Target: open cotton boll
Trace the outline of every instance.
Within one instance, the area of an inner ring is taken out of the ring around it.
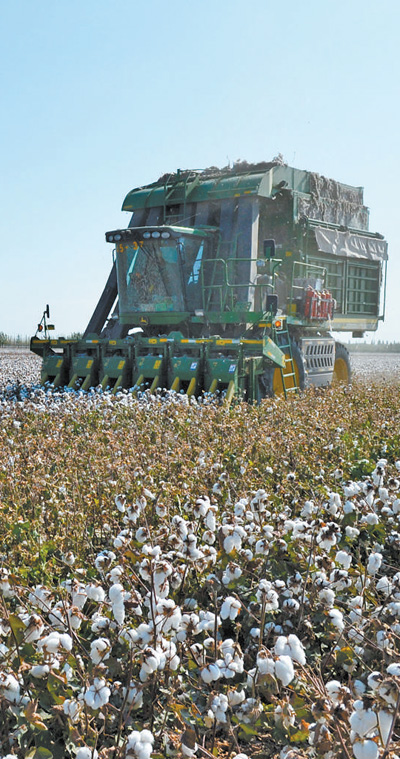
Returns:
[[[236,706],[244,701],[246,696],[244,690],[242,691],[230,690],[227,695],[228,696],[228,700],[230,707]]]
[[[284,686],[286,686],[293,680],[295,675],[292,660],[289,656],[285,655],[280,655],[275,663],[275,673],[277,678],[281,681]]]
[[[215,664],[210,664],[201,670],[201,677],[203,681],[209,684],[210,683],[217,680],[221,677],[221,672],[219,667]]]
[[[88,747],[80,747],[77,752],[75,758],[76,759],[98,759],[98,753],[96,749]]]
[[[275,672],[275,664],[274,660],[267,655],[266,651],[262,649],[258,653],[256,662],[258,670],[261,675],[269,674],[273,675]]]
[[[104,678],[95,678],[92,685],[84,692],[83,697],[87,705],[94,710],[96,710],[108,703],[111,693],[111,691]]]
[[[50,671],[50,667],[46,664],[47,665],[35,665],[31,668],[30,673],[33,677],[40,679],[44,678],[48,675]]]
[[[123,601],[125,592],[123,586],[118,583],[114,583],[110,588],[108,593],[110,601],[113,603],[117,603],[121,601]]]
[[[222,605],[220,615],[222,619],[227,619],[234,620],[240,612],[241,608],[241,604],[239,600],[233,597],[228,596],[224,601]]]
[[[291,634],[288,636],[279,636],[275,644],[274,649],[275,654],[280,655],[288,655],[292,660],[297,661],[300,665],[305,665],[306,661],[306,657],[303,645],[299,639],[295,634]]]
[[[87,597],[92,600],[98,603],[103,603],[105,599],[105,592],[103,588],[99,585],[89,584],[86,588]]]
[[[393,676],[400,676],[400,663],[391,663],[387,668],[387,673]]]
[[[368,574],[374,574],[378,571],[380,567],[382,562],[382,558],[383,558],[381,553],[375,552],[376,553],[371,553],[368,560],[367,569]]]
[[[81,711],[81,704],[77,700],[73,699],[66,699],[63,704],[63,710],[64,714],[70,718],[73,723],[78,721]]]
[[[353,731],[360,737],[365,737],[372,730],[377,727],[377,714],[371,709],[366,709],[360,708],[352,712],[349,719],[350,725]],[[362,704],[361,700],[360,702],[355,702],[354,706],[358,703]]]
[[[113,603],[112,608],[114,618],[119,625],[122,625],[125,619],[125,609],[123,601],[119,601],[121,602]]]
[[[350,568],[352,562],[352,558],[350,554],[343,550],[341,550],[337,552],[335,557],[335,561],[343,566],[346,570]]]
[[[386,744],[388,740],[394,716],[393,714],[385,710],[380,710],[377,715],[378,719],[379,729],[383,745],[387,745]]]
[[[111,645],[109,640],[105,638],[99,638],[91,642],[90,658],[96,665],[105,660],[109,658],[111,649]]]
[[[379,753],[379,749],[377,745],[373,740],[369,739],[365,739],[354,742],[352,748],[355,759],[378,759]]]

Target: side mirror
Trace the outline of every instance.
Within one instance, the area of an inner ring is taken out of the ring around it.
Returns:
[[[270,260],[275,257],[276,251],[275,240],[273,239],[266,239],[268,240],[264,240],[263,244],[264,256],[267,260]]]
[[[47,303],[45,311],[45,316],[46,314],[47,318],[50,318],[50,313],[49,306]]]

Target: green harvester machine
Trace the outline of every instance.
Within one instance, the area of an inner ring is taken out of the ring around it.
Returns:
[[[358,337],[377,328],[384,316],[387,244],[381,235],[368,232],[368,210],[363,204],[363,190],[287,166],[279,160],[254,164],[241,162],[224,169],[176,171],[147,186],[130,191],[121,209],[132,214],[127,228],[106,232],[106,240],[113,245],[113,263],[106,286],[81,339],[50,339],[47,306],[30,349],[43,358],[41,383],[85,390],[99,386],[114,393],[124,387],[135,393],[168,389],[198,397],[204,393],[218,394],[229,402],[235,397],[258,403],[265,396],[296,393],[308,383],[319,385],[350,380],[350,364],[346,348],[332,337],[332,332],[346,332]]]

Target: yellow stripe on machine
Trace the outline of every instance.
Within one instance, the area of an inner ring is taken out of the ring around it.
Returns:
[[[187,395],[190,397],[191,396],[195,393],[196,387],[196,379],[194,376],[190,381],[187,391]]]

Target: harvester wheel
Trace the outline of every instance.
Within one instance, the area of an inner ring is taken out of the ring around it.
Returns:
[[[259,385],[259,401],[266,397],[272,397],[276,395],[284,395],[284,389],[282,375],[281,371],[279,367],[272,367],[267,369],[260,378]],[[306,376],[305,364],[302,353],[296,343],[292,342],[291,347],[295,374],[295,378],[289,377],[286,382],[286,390],[296,387],[302,390],[305,388]],[[290,358],[289,354],[285,353],[286,359]],[[290,367],[290,361],[287,366]]]
[[[351,368],[349,354],[344,345],[340,343],[335,343],[335,358],[332,381],[334,383],[342,382],[349,384],[351,381]]]

